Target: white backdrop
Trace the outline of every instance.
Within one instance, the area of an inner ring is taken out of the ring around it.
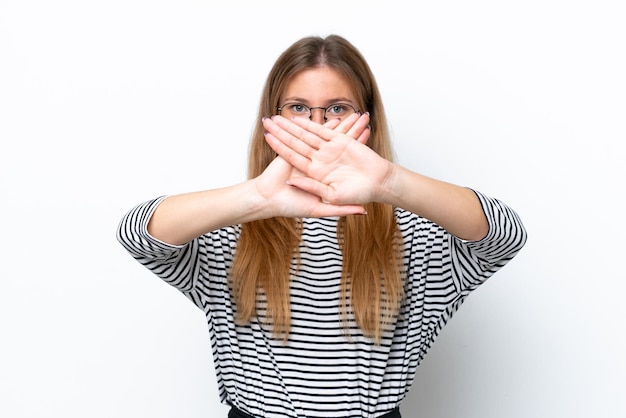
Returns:
[[[556,417],[626,417],[625,302],[623,193],[626,101],[625,14],[618,1],[491,1],[401,2],[387,1],[241,2],[125,0],[89,1],[0,0],[0,214],[2,263],[0,301],[0,417],[184,417],[189,418],[226,417],[227,408],[219,404],[207,329],[201,311],[130,258],[115,240],[115,229],[123,213],[136,203],[160,195],[222,186],[245,179],[246,151],[264,78],[278,54],[302,35],[338,33],[348,38],[365,54],[377,76],[390,119],[398,161],[418,172],[481,190],[510,204],[520,213],[529,232],[529,242],[520,255],[471,296],[442,333],[423,364],[402,413],[407,417],[519,418]]]

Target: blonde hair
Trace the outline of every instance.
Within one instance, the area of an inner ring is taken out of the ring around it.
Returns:
[[[364,334],[378,342],[385,330],[395,319],[403,296],[401,242],[393,207],[379,203],[368,203],[365,207],[368,215],[341,217],[337,226],[337,235],[343,258],[340,305],[345,324],[350,315]],[[326,37],[306,37],[294,43],[280,55],[270,72],[262,93],[257,124],[251,140],[249,152],[248,177],[253,178],[261,174],[275,157],[275,153],[264,140],[264,130],[260,121],[262,117],[275,114],[280,96],[289,80],[299,72],[313,68],[327,66],[339,72],[350,84],[360,110],[370,112],[371,134],[366,144],[385,159],[394,160],[381,97],[374,77],[364,58],[354,46],[337,34]],[[245,323],[257,315],[257,299],[260,291],[264,292],[267,301],[266,320],[273,328],[274,336],[288,337],[291,322],[290,307],[290,266],[293,258],[299,259],[298,249],[301,237],[300,223],[296,219],[277,217],[243,224],[231,273],[238,323]]]

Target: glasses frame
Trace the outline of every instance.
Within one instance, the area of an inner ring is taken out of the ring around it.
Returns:
[[[323,110],[323,117],[325,123],[329,120],[326,115],[328,110],[333,107],[339,105],[343,106],[347,106],[353,109],[355,114],[361,112],[355,108],[352,104],[344,102],[339,102],[331,104],[325,107],[311,107],[299,102],[287,102],[278,107],[277,105],[276,109],[279,113],[277,114],[281,115],[284,108],[288,105],[297,105],[302,106],[308,109],[309,116],[308,117],[309,120],[312,120],[313,110],[318,109]]]

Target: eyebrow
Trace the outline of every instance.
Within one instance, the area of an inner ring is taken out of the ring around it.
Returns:
[[[337,103],[347,103],[353,105],[354,105],[354,101],[351,100],[345,97],[336,97],[338,98],[333,98],[326,101],[326,104],[329,105]],[[304,104],[308,106],[310,103],[310,101],[304,98],[298,97],[288,97],[284,99],[284,103],[296,102]]]

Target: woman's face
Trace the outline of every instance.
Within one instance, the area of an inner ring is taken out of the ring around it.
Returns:
[[[280,114],[286,117],[308,117],[317,123],[323,124],[327,120],[338,118],[344,118],[355,112],[359,111],[353,94],[349,84],[345,78],[334,69],[327,67],[317,67],[312,69],[304,70],[296,74],[287,84],[279,102]]]

